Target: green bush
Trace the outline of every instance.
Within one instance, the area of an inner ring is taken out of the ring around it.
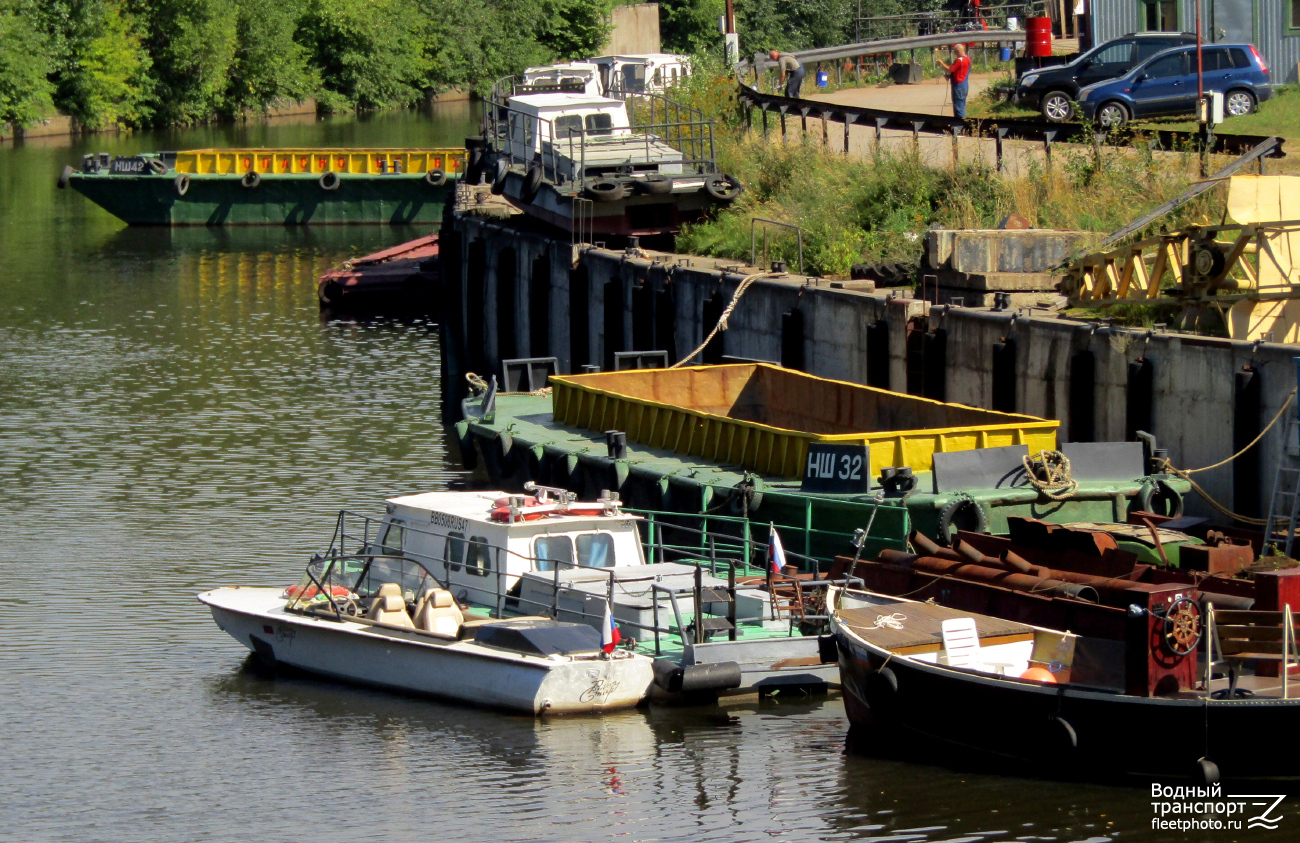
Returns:
[[[22,15],[12,6],[0,4],[0,121],[23,127],[39,120],[50,107],[53,88],[46,76],[50,69],[45,36],[33,25],[33,21]]]

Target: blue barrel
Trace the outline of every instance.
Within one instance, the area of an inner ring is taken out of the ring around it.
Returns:
[[[817,71],[816,76],[816,86],[820,88],[824,88],[828,86],[829,80],[829,74],[825,71]]]
[[[1008,62],[1012,60],[1013,56],[1013,51],[1011,47],[1003,46],[1000,51],[1000,58],[1002,62]]]

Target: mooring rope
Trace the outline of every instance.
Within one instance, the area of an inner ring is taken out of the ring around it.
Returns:
[[[1041,493],[1052,500],[1061,501],[1067,500],[1078,489],[1078,482],[1072,478],[1070,462],[1061,451],[1044,449],[1033,455],[1026,454],[1022,459],[1028,482]],[[1040,469],[1043,477],[1039,477]]]
[[[706,348],[719,332],[727,330],[729,317],[743,294],[755,281],[769,277],[775,277],[782,273],[764,272],[759,272],[747,276],[741,280],[731,300],[724,310],[717,323],[705,339],[696,349],[669,368],[677,368],[687,365]]]

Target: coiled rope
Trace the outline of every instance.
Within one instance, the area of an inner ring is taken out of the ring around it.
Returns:
[[[1042,494],[1052,500],[1061,501],[1067,500],[1078,489],[1078,482],[1072,478],[1070,462],[1061,451],[1044,449],[1033,455],[1026,454],[1022,459],[1028,482]]]

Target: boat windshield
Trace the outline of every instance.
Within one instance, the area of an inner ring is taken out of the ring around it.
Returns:
[[[374,597],[385,583],[397,583],[406,602],[411,603],[427,588],[443,585],[436,576],[419,563],[404,556],[371,553],[313,557],[298,584],[289,590],[290,599],[289,608],[302,608],[313,603],[322,603],[332,598],[338,601],[353,601]]]
[[[569,536],[543,536],[536,539],[534,552],[536,571],[553,571],[558,564],[561,568],[569,568],[573,566],[573,544]]]

